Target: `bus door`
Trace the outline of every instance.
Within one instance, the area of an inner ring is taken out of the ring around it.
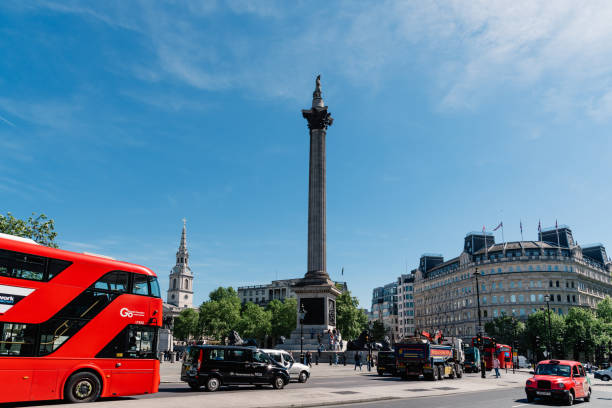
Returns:
[[[26,401],[30,399],[30,392],[33,374],[32,359],[26,357],[34,355],[34,340],[35,326],[26,324],[14,323],[0,323],[0,402]]]
[[[148,393],[153,392],[153,380],[155,368],[158,363],[155,358],[156,352],[155,337],[156,327],[146,326],[130,325],[124,331],[126,344],[123,353],[116,359],[114,367],[112,370],[111,387],[113,395],[124,395]]]

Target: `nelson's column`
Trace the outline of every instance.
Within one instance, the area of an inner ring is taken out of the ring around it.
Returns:
[[[312,107],[307,110],[302,110],[302,115],[308,122],[310,137],[308,223],[308,263],[306,275],[293,288],[298,300],[298,326],[291,337],[293,345],[300,337],[299,313],[301,307],[306,312],[303,321],[304,344],[310,347],[313,343],[311,333],[321,333],[327,330],[334,329],[336,325],[336,298],[341,293],[330,279],[326,269],[326,169],[325,144],[327,127],[331,125],[333,120],[322,99],[320,83],[320,75],[316,80],[316,87],[313,94]]]

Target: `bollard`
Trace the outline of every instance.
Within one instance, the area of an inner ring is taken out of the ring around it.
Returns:
[[[170,358],[170,362],[173,363],[175,362],[175,355],[176,355],[175,353],[171,353]]]
[[[317,354],[315,361],[315,365],[318,365],[319,363],[319,357]]]
[[[332,363],[332,357],[330,353],[329,360],[329,364],[331,367]]]

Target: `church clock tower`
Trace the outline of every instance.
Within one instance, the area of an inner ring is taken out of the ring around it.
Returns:
[[[188,264],[189,255],[186,244],[186,220],[183,218],[183,228],[179,248],[176,254],[176,263],[170,272],[167,303],[182,308],[193,308],[193,275]]]

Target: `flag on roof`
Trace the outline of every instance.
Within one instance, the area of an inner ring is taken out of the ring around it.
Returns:
[[[538,232],[540,233],[542,232],[541,225],[541,220],[539,220],[538,225]]]
[[[493,231],[497,231],[499,228],[503,227],[503,221],[499,223],[493,230]]]
[[[520,230],[522,234],[523,232],[522,219],[520,222]]]

